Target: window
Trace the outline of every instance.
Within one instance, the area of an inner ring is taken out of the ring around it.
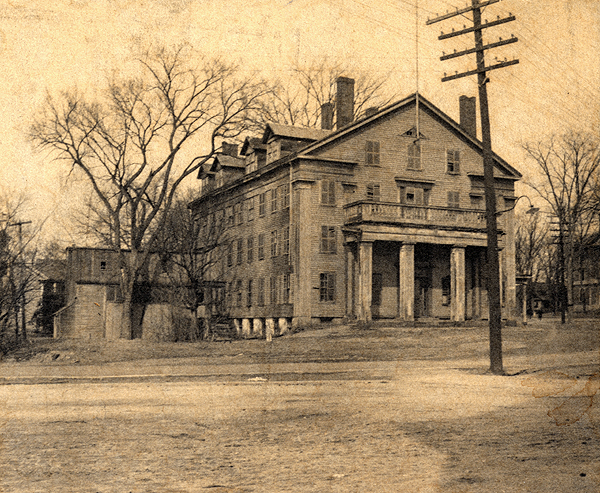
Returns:
[[[421,170],[421,147],[419,143],[414,143],[408,146],[408,159],[407,168],[411,170]]]
[[[247,220],[251,222],[254,218],[254,197],[252,197],[247,200]]]
[[[448,198],[448,207],[451,208],[459,208],[460,206],[460,195],[458,191],[449,191],[447,196]]]
[[[261,217],[265,215],[266,209],[266,192],[259,194],[259,217]]]
[[[479,195],[472,195],[471,194],[470,199],[471,208],[474,209],[482,210],[484,205],[484,203],[483,196]]]
[[[247,262],[252,264],[253,260],[253,250],[254,244],[253,237],[249,237],[247,240]]]
[[[366,192],[367,200],[373,201],[377,201],[376,202],[380,201],[380,185],[378,184],[368,184],[367,187]]]
[[[237,242],[237,265],[241,265],[243,262],[243,239],[238,239]]]
[[[258,285],[257,290],[258,288],[257,299],[257,304],[260,306],[264,306],[265,302],[265,285],[264,278],[260,278],[258,281]]]
[[[243,295],[242,288],[242,280],[237,280],[236,287],[236,306],[242,306],[242,299]]]
[[[235,224],[240,226],[243,222],[242,205],[243,204],[239,203],[234,205],[234,214]]]
[[[106,295],[106,301],[109,302],[114,302],[119,303],[123,301],[123,298],[120,285],[109,285],[107,286]]]
[[[366,164],[372,165],[376,165],[380,164],[380,145],[379,141],[366,141]]]
[[[269,281],[270,302],[271,306],[277,303],[277,281],[276,277],[271,277]]]
[[[320,302],[331,302],[335,301],[335,273],[327,272],[329,273],[320,273],[320,285],[319,290]]]
[[[284,274],[281,278],[281,303],[284,304],[290,303],[291,293],[290,274]]]
[[[283,250],[282,255],[289,255],[290,243],[290,229],[288,225],[283,231]]]
[[[430,189],[417,186],[401,186],[399,189],[399,202],[403,204],[412,205],[428,205],[429,201],[429,195]]]
[[[451,174],[456,174],[460,173],[460,151],[456,150],[447,150],[447,172]]]
[[[322,226],[321,233],[321,253],[328,254],[336,254],[336,232],[334,226]]]
[[[231,267],[233,264],[233,242],[232,242],[228,244],[227,249],[227,263],[228,267]]]
[[[282,209],[284,210],[289,208],[290,204],[290,187],[289,183],[285,183],[287,184],[282,185],[281,189],[282,189],[281,195],[282,205]]]
[[[278,190],[279,189],[275,188],[271,190],[271,213],[275,213],[278,209]]]
[[[321,204],[326,205],[335,205],[335,181],[331,180],[322,180],[321,185]]]
[[[227,207],[226,211],[227,217],[227,226],[233,226],[234,224],[234,216],[233,207]]]
[[[271,232],[271,241],[270,245],[271,257],[276,257],[278,253],[278,232],[279,231],[275,230]]]
[[[451,280],[450,276],[446,276],[442,278],[442,305],[448,306],[451,302]]]
[[[280,155],[280,142],[272,142],[267,144],[267,161],[265,162],[269,163],[279,159]]]
[[[253,283],[252,279],[248,279],[247,290],[247,305],[248,307],[252,306],[253,296]]]
[[[105,271],[106,269],[107,264],[106,261],[101,261],[100,264],[100,269],[101,271]]]
[[[264,233],[260,233],[258,237],[258,260],[263,260],[264,258],[264,243],[265,237]]]

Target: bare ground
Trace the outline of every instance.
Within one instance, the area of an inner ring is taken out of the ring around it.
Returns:
[[[197,364],[223,365],[261,362],[273,364],[273,373],[281,362],[325,362],[390,361],[388,378],[371,379],[282,382],[275,378],[225,382],[133,383],[102,385],[20,385],[0,387],[0,491],[191,492],[195,491],[230,492],[379,492],[600,492],[600,404],[598,397],[598,324],[596,320],[579,321],[564,327],[548,319],[525,326],[504,329],[505,365],[511,377],[486,375],[487,328],[398,328],[381,326],[358,332],[345,327],[332,327],[276,339],[270,346],[264,341],[237,341],[230,343],[152,344],[139,341],[88,344],[48,341],[40,343],[43,350],[24,362],[5,361],[0,367],[82,365],[195,357]]]

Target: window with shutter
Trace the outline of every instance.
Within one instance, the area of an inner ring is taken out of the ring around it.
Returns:
[[[366,190],[367,200],[373,201],[377,202],[380,201],[380,185],[378,184],[368,184]]]
[[[447,172],[451,174],[460,174],[460,150],[447,150]]]

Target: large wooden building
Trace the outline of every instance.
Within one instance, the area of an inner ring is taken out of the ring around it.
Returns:
[[[390,318],[408,321],[437,318],[458,321],[487,318],[488,312],[484,279],[486,236],[482,146],[476,135],[476,100],[463,96],[460,100],[460,124],[452,119],[422,96],[414,94],[385,108],[369,110],[363,118],[353,122],[353,79],[341,78],[337,80],[336,128],[332,128],[332,107],[323,108],[322,129],[313,129],[267,124],[262,138],[247,138],[239,153],[236,145],[226,144],[213,162],[200,171],[201,189],[199,197],[189,205],[203,227],[220,222],[228,230],[221,257],[212,272],[214,278],[228,282],[229,312],[242,333],[269,331],[321,321],[364,320]],[[515,260],[513,211],[499,215],[503,317],[515,318]],[[495,154],[495,182],[499,211],[509,209],[515,202],[514,184],[521,176],[517,170]]]

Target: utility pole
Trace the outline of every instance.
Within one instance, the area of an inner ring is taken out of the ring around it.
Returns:
[[[21,322],[21,332],[23,341],[27,341],[26,318],[26,313],[25,308],[26,308],[25,285],[25,260],[23,254],[23,246],[22,227],[23,225],[32,223],[32,221],[18,221],[7,225],[13,227],[18,227],[18,236],[19,254],[22,258],[20,268],[19,278],[20,288],[20,300]]]
[[[503,374],[502,347],[501,305],[500,294],[500,274],[495,186],[494,181],[494,159],[492,150],[487,90],[487,84],[490,80],[487,76],[488,71],[501,68],[519,63],[518,60],[506,61],[485,67],[484,51],[518,41],[514,36],[505,40],[500,39],[496,42],[487,45],[483,44],[483,29],[514,21],[515,17],[511,14],[505,18],[483,23],[481,17],[481,8],[498,2],[501,0],[491,0],[480,2],[476,0],[472,0],[472,5],[427,21],[428,25],[470,12],[473,13],[473,26],[446,34],[442,32],[438,39],[442,40],[473,32],[475,43],[474,48],[441,56],[442,61],[476,52],[477,68],[463,73],[443,77],[442,82],[448,81],[476,74],[478,79],[484,173],[484,184],[486,204],[487,256],[487,283],[489,316],[490,371],[494,374]]]

